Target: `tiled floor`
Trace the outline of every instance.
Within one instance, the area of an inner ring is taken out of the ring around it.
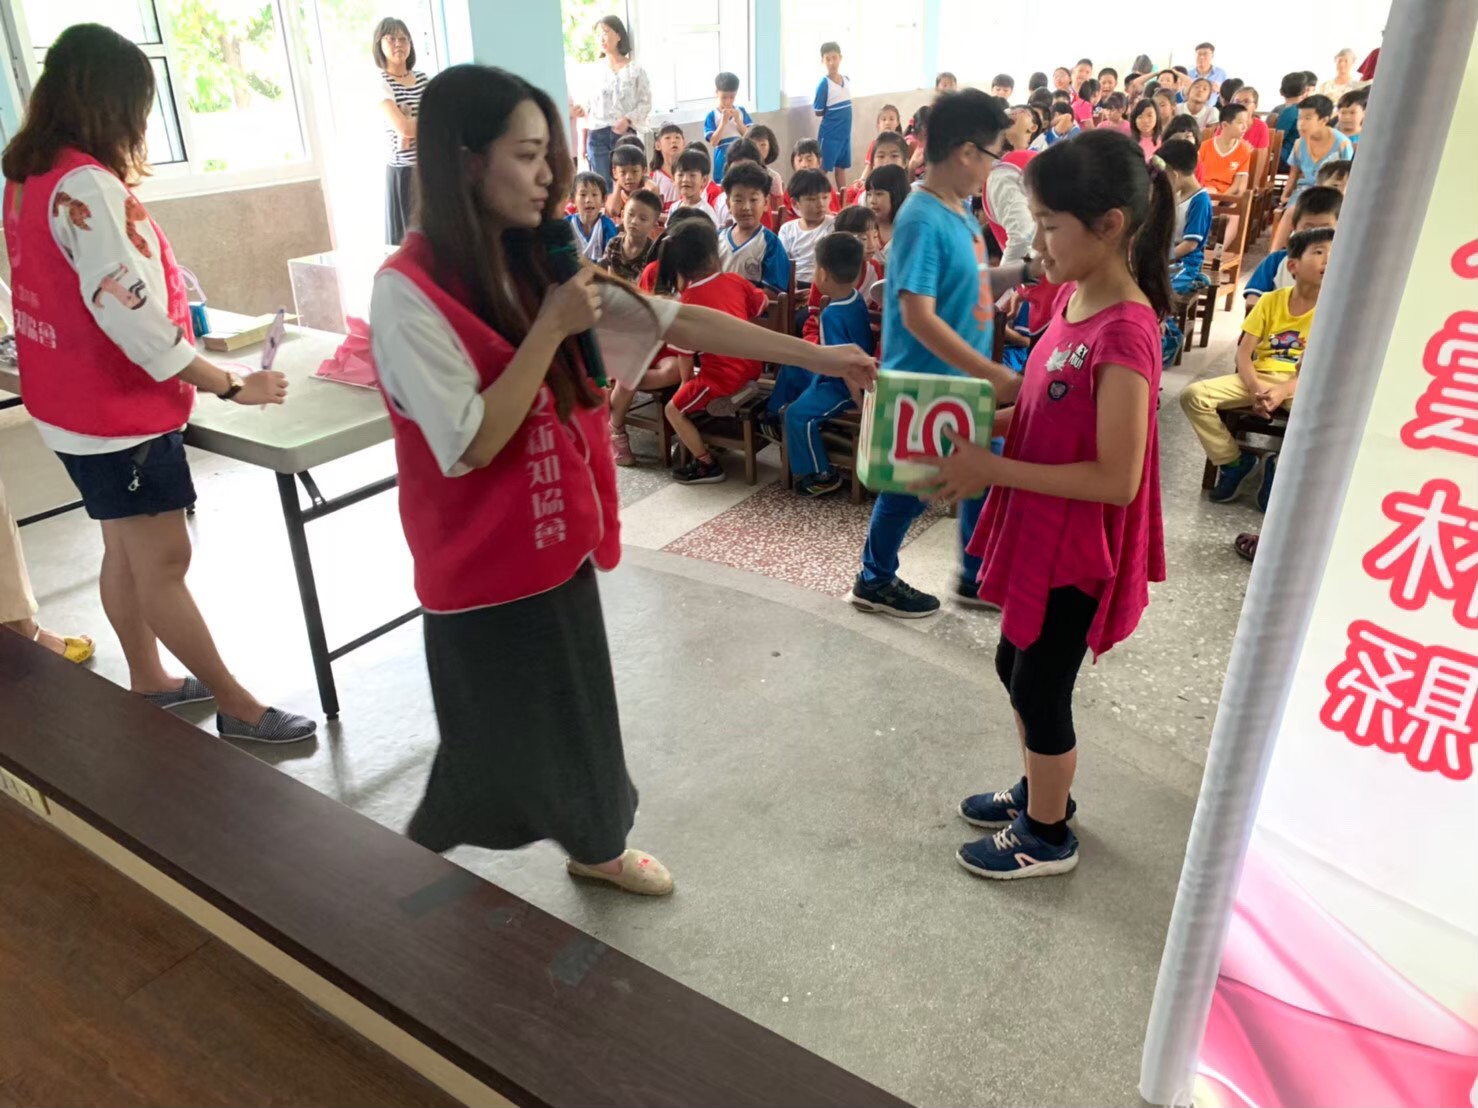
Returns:
[[[1228,365],[1236,320],[1219,314],[1213,345],[1167,376],[1160,427],[1168,570],[1136,635],[1083,672],[1076,698],[1084,861],[1069,878],[994,888],[955,867],[952,849],[970,833],[952,814],[960,795],[1009,782],[1020,770],[1014,728],[990,662],[999,632],[995,616],[948,606],[935,619],[901,622],[858,614],[841,599],[859,559],[868,506],[798,500],[778,487],[774,450],[762,457],[760,485],[745,486],[737,458],[726,459],[731,479],[720,486],[678,487],[653,463],[620,473],[625,565],[601,581],[629,763],[644,800],[632,841],[664,858],[678,877],[678,895],[656,904],[569,883],[550,844],[513,852],[454,851],[454,860],[918,1104],[1135,1104],[1139,1048],[1199,777],[1248,571],[1229,543],[1261,520],[1250,504],[1211,506],[1200,493],[1200,451],[1174,399],[1192,375]],[[200,495],[191,582],[226,658],[246,684],[276,704],[318,714],[299,608],[272,478],[251,468],[196,454],[193,468]],[[437,742],[417,627],[411,623],[336,664],[344,713],[312,743],[253,754],[385,825],[401,829],[418,799]],[[408,566],[393,497],[384,496],[314,524],[310,532],[331,643],[341,642],[411,604]],[[120,682],[127,676],[97,599],[98,528],[76,512],[25,530],[24,543],[47,623],[98,637],[97,673]],[[66,478],[21,411],[0,412],[0,461],[13,509],[22,516],[72,496]],[[902,575],[918,587],[945,593],[958,570],[956,521],[926,515],[903,550]],[[341,491],[392,470],[393,455],[383,446],[315,472],[326,491]],[[1073,1049],[1042,1053],[1040,1027]],[[187,716],[210,728],[208,705]]]

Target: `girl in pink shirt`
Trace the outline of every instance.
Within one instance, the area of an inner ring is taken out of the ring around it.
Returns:
[[[966,798],[960,814],[973,825],[1003,830],[960,849],[957,860],[973,873],[995,879],[1066,873],[1077,864],[1077,840],[1066,824],[1076,807],[1069,794],[1077,762],[1070,702],[1078,670],[1088,649],[1096,657],[1132,633],[1148,601],[1148,582],[1164,579],[1156,414],[1161,363],[1159,325],[1171,306],[1167,263],[1174,218],[1172,187],[1159,164],[1146,162],[1136,142],[1110,130],[1095,130],[1037,155],[1025,174],[1046,280],[1062,286],[1054,302],[1051,321],[1029,358],[1017,403],[996,418],[1007,437],[1002,457],[951,434],[956,449],[936,463],[940,473],[920,489],[933,497],[955,502],[992,490],[968,550],[983,559],[978,596],[1002,607],[1002,636],[996,656],[996,670],[1008,690],[1023,748],[1026,776],[1009,788]]]

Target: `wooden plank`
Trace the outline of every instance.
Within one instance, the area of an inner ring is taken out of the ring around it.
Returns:
[[[96,857],[8,801],[0,799],[0,841],[5,842],[5,883],[0,908],[0,1104],[219,1105],[326,1104],[454,1106],[456,1101],[209,935]],[[162,948],[155,935],[167,935],[172,946]]]
[[[0,762],[111,838],[508,1098],[526,1104],[900,1105],[902,1101],[443,859],[65,660],[15,636],[0,636],[0,705],[5,705]]]

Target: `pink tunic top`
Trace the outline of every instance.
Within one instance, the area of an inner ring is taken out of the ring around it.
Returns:
[[[1003,451],[1006,457],[1037,464],[1065,464],[1096,459],[1098,367],[1109,363],[1123,365],[1144,376],[1148,384],[1148,430],[1141,484],[1135,499],[1126,507],[1003,488],[992,489],[968,549],[983,560],[978,595],[1003,607],[1003,636],[1020,650],[1029,647],[1040,635],[1050,589],[1073,586],[1101,600],[1087,638],[1095,658],[1132,633],[1148,601],[1148,582],[1165,580],[1165,568],[1158,459],[1157,407],[1162,364],[1158,320],[1148,306],[1127,302],[1107,308],[1078,323],[1069,323],[1064,314],[1075,284],[1060,289],[1049,325],[1030,355]]]

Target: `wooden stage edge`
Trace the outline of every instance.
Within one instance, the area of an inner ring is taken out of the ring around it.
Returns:
[[[338,1020],[448,1093],[467,1106],[495,1108],[514,1104],[312,970],[239,923],[14,774],[0,768],[0,795],[7,795],[54,828]]]
[[[857,1076],[254,758],[20,636],[0,634],[0,790],[364,1038],[465,1104],[551,1106],[722,1104],[727,1108],[906,1108],[904,1102]]]

